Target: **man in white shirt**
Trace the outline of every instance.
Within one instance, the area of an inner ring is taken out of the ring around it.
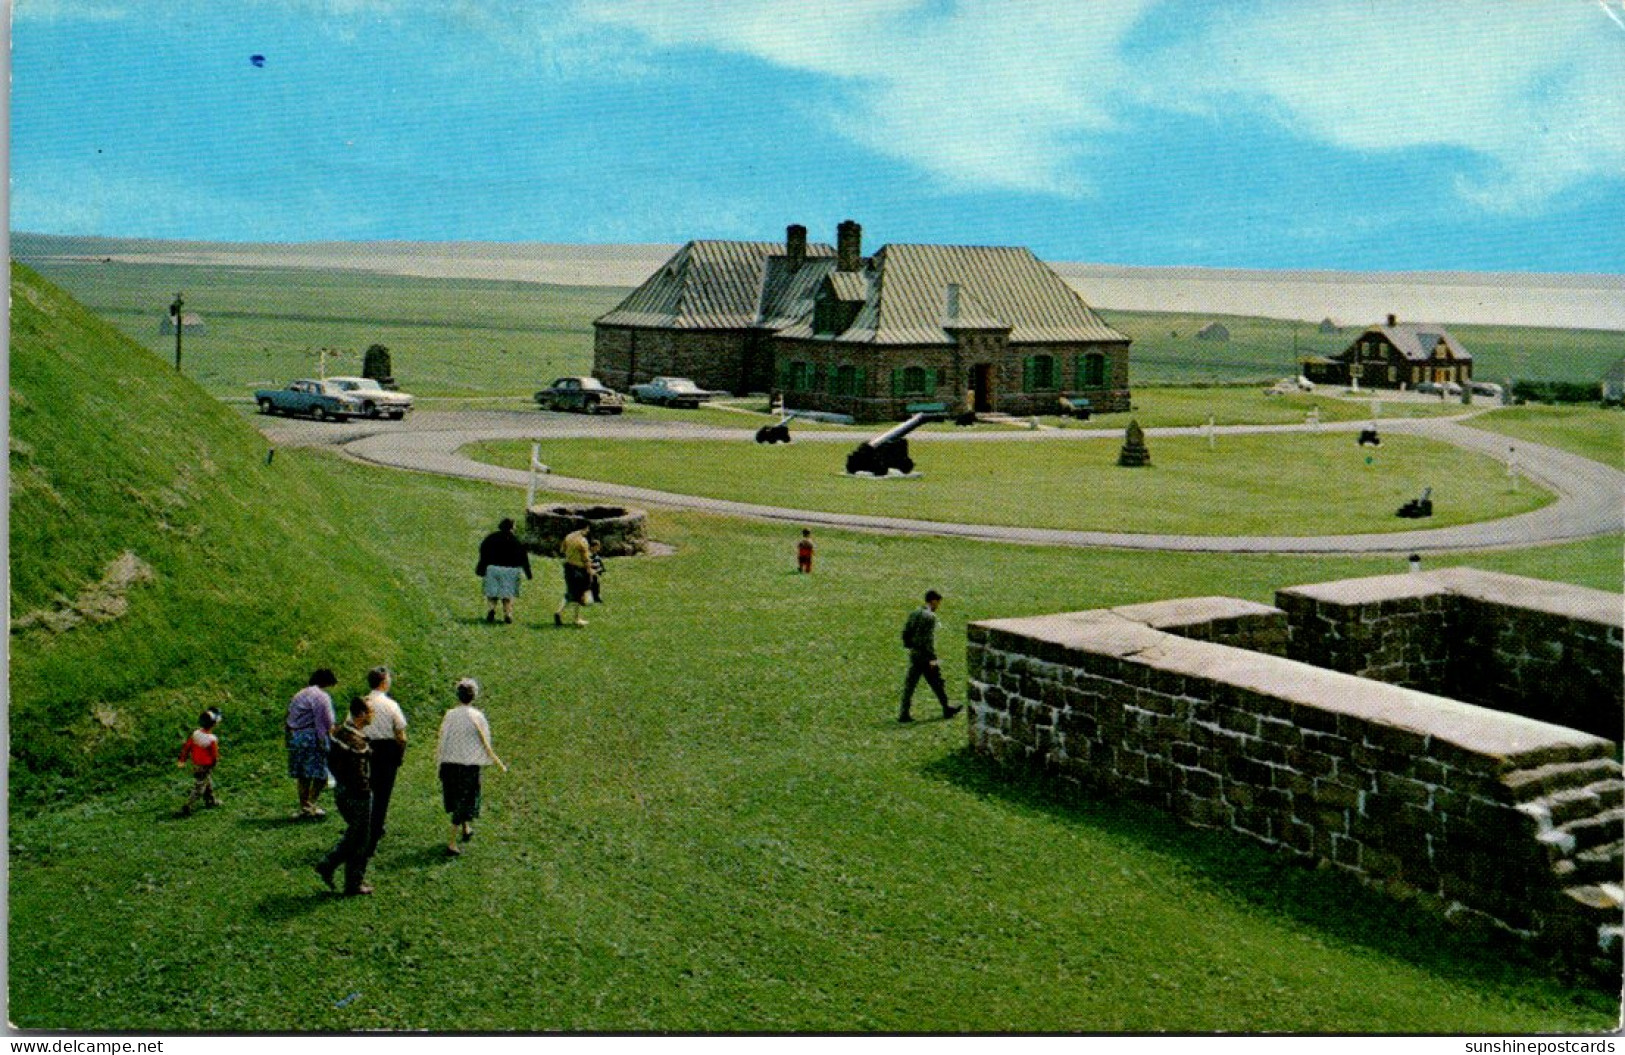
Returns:
[[[385,831],[385,824],[396,776],[403,761],[407,738],[407,723],[401,708],[388,694],[392,684],[392,673],[385,667],[380,666],[368,671],[367,678],[370,690],[366,697],[371,713],[371,721],[362,731],[371,749],[371,781],[373,792],[369,857],[374,853]]]

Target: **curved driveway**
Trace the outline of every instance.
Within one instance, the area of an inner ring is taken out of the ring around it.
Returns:
[[[1503,460],[1514,443],[1520,473],[1559,496],[1544,508],[1503,519],[1453,527],[1354,535],[1282,536],[1164,535],[979,525],[795,509],[662,492],[638,487],[548,475],[538,478],[539,488],[611,501],[842,528],[1035,544],[1201,552],[1331,554],[1468,550],[1565,541],[1625,531],[1625,474],[1578,455],[1464,426],[1450,419],[1383,419],[1383,432],[1417,434]],[[481,441],[573,438],[753,440],[754,428],[722,429],[677,422],[638,422],[615,418],[582,419],[536,411],[423,412],[404,422],[335,424],[259,418],[262,428],[275,444],[336,446],[350,457],[380,465],[522,487],[529,481],[529,472],[477,462],[461,453],[464,446]],[[1052,430],[918,433],[910,442],[1121,442],[1116,430]],[[795,442],[832,442],[854,445],[862,439],[853,433],[798,430]],[[1308,431],[1309,425],[1219,427],[1217,434]],[[1147,429],[1148,436],[1202,436],[1202,428]],[[1356,431],[1363,421],[1320,425],[1324,431]]]

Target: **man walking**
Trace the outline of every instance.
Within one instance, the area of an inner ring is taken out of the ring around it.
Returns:
[[[371,717],[364,697],[354,697],[350,703],[348,720],[333,730],[329,740],[328,767],[336,783],[335,802],[347,827],[339,843],[315,865],[315,870],[326,885],[332,890],[335,872],[342,863],[345,870],[344,895],[371,895],[374,890],[363,882],[369,856],[372,796],[369,778],[369,744],[361,732]]]
[[[370,781],[372,789],[372,802],[368,856],[373,856],[386,830],[386,821],[397,773],[403,762],[407,739],[407,723],[401,708],[388,694],[392,685],[392,672],[381,666],[368,671],[367,678],[370,691],[365,698],[371,715],[370,721],[362,731],[370,750]]]
[[[905,724],[913,721],[910,711],[912,695],[922,675],[939,700],[945,720],[953,717],[963,708],[951,706],[946,693],[934,644],[934,637],[938,622],[936,613],[942,601],[942,595],[933,589],[926,592],[923,605],[909,615],[902,633],[902,640],[909,653],[909,667],[904,686],[898,721]]]

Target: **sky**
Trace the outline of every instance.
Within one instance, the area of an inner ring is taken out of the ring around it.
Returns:
[[[695,238],[778,240],[791,222],[830,243],[842,218],[862,223],[866,250],[886,242],[1027,245],[1043,259],[1142,266],[1625,273],[1625,0],[533,0],[15,0],[12,33],[10,228],[15,231],[217,241],[363,240],[678,243]]]

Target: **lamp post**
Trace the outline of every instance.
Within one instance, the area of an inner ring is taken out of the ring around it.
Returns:
[[[175,333],[175,368],[178,373],[181,369],[182,353],[182,338],[184,325],[182,312],[184,305],[182,293],[177,292],[175,299],[170,307],[170,311],[174,321]]]

